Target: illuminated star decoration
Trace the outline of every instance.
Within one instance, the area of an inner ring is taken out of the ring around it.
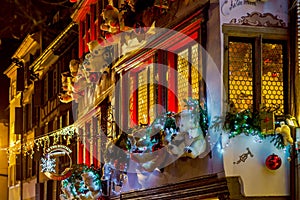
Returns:
[[[46,172],[53,173],[57,172],[55,170],[56,164],[56,160],[54,159],[52,159],[48,156],[45,157],[47,158],[41,158],[41,163],[42,161],[41,166],[42,168],[41,172]]]

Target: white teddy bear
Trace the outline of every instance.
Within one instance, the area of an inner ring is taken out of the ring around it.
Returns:
[[[195,121],[196,114],[189,110],[185,110],[181,112],[180,116],[181,116],[179,128],[179,132],[176,134],[174,134],[171,140],[171,143],[168,148],[172,154],[178,155],[182,155],[182,157],[186,157],[195,158],[197,157],[206,150],[206,142],[201,128],[198,122]]]

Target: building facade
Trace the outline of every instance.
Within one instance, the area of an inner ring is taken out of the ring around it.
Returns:
[[[8,119],[8,114],[7,112],[3,112],[1,115],[1,134],[1,146],[0,148],[3,150],[0,152],[1,160],[3,160],[0,167],[1,168],[0,187],[3,188],[3,197],[4,199],[8,199],[8,186],[7,188],[8,182],[8,160],[7,156],[6,151],[2,151],[8,146],[8,135],[9,137],[8,130],[8,122],[7,117]]]
[[[212,153],[208,160],[197,160],[198,170],[195,174],[189,168],[189,162],[196,162],[195,160],[183,161],[179,159],[165,168],[163,173],[179,172],[175,164],[189,172],[181,177],[177,175],[175,180],[169,177],[165,180],[158,175],[152,181],[150,173],[147,178],[140,176],[134,178],[142,185],[126,186],[132,189],[139,189],[174,183],[180,180],[209,174],[220,173],[227,177],[231,198],[273,198],[284,199],[290,196],[296,179],[292,172],[293,166],[290,161],[293,139],[281,146],[274,145],[274,141],[284,142],[284,139],[274,139],[281,132],[274,132],[281,122],[286,123],[286,115],[298,116],[293,99],[298,94],[294,91],[296,67],[291,63],[290,46],[289,2],[275,1],[217,1],[203,2],[187,1],[176,4],[176,1],[154,2],[150,5],[140,6],[138,1],[129,6],[127,1],[121,2],[110,1],[106,3],[93,1],[78,1],[79,7],[72,17],[79,25],[79,56],[92,62],[89,57],[95,49],[91,48],[92,41],[97,40],[100,45],[105,46],[107,41],[111,41],[111,60],[112,64],[108,63],[106,71],[115,87],[100,95],[102,99],[91,103],[91,108],[96,110],[96,116],[102,116],[107,104],[113,108],[113,122],[106,123],[106,118],[98,119],[96,123],[104,128],[104,135],[109,138],[115,138],[123,132],[138,125],[152,124],[158,116],[167,111],[180,113],[185,109],[182,99],[191,97],[207,104],[210,126],[214,125],[213,118],[228,113],[236,112],[243,116],[243,111],[250,111],[252,120],[260,120],[259,129],[254,127],[253,123],[244,122],[254,136],[248,136],[248,132],[244,130],[245,134],[240,134],[238,125],[228,133],[222,131],[216,132],[209,130],[209,149]],[[91,164],[95,157],[101,160],[101,154],[84,141],[78,145],[79,159],[84,163]],[[85,115],[85,110],[80,116],[80,130],[83,135],[93,127],[93,115]],[[138,29],[140,24],[150,28],[155,21],[155,29],[164,28],[171,30],[167,38],[162,34],[153,39],[147,29]],[[274,154],[281,159],[281,167],[274,171],[270,170],[266,163],[267,158]],[[187,39],[179,39],[181,32],[197,42],[196,47]],[[139,9],[131,16],[127,6]],[[248,172],[249,168],[258,168],[256,176]],[[296,121],[290,127],[289,138],[297,125]],[[148,162],[142,168],[148,170],[154,170]],[[114,13],[124,16],[121,20],[114,18]],[[126,34],[131,27],[135,31],[130,36]],[[128,22],[127,15],[133,17],[133,23]],[[268,117],[262,118],[264,112],[271,113]],[[205,166],[208,171],[201,172],[201,166]],[[270,182],[274,183],[269,187],[263,187]],[[104,18],[99,17],[99,7]],[[126,188],[121,195],[125,199]],[[196,48],[197,44],[205,49]],[[229,110],[230,104],[235,111]],[[261,180],[257,184],[257,175]],[[147,184],[143,185],[143,180],[147,180]],[[83,67],[90,68],[83,62]],[[107,103],[100,103],[107,98]],[[282,177],[284,181],[285,188],[282,184]],[[95,85],[93,90],[98,91]],[[143,39],[147,41],[143,45]]]
[[[24,81],[24,63],[30,63],[30,55],[36,55],[39,53],[40,45],[40,38],[38,34],[34,34],[32,35],[28,35],[13,56],[15,58],[14,62],[4,73],[10,78],[9,117],[9,158],[8,175],[9,199],[17,198],[21,197],[21,187],[27,187],[22,184],[21,177],[25,177],[30,178],[35,175],[34,170],[27,174],[25,169],[30,166],[31,170],[34,163],[28,162],[28,166],[22,168],[20,160],[24,165],[26,162],[26,155],[23,160],[22,160],[21,151],[21,139],[24,135],[23,134],[23,103],[21,99],[23,99]],[[28,133],[28,138],[34,138],[33,132]],[[31,183],[32,187],[31,187],[34,192],[35,185],[34,180],[30,179],[34,183]],[[32,194],[28,193],[23,196],[31,195]],[[31,184],[26,184],[27,186]]]
[[[13,89],[10,105],[10,150],[16,149],[29,154],[32,152],[29,141],[34,141],[32,165],[27,161],[20,162],[24,169],[33,168],[31,181],[16,186],[18,160],[10,153],[9,178],[12,183],[10,189],[10,197],[24,191],[24,199],[35,198],[26,194],[36,194],[36,199],[98,199],[102,198],[119,199],[206,199],[296,199],[299,194],[298,154],[299,128],[299,94],[298,90],[299,74],[295,49],[291,38],[298,38],[293,27],[296,27],[295,13],[289,12],[294,3],[277,0],[211,1],[180,0],[152,1],[79,0],[73,1],[75,10],[72,16],[73,21],[28,67],[38,78],[31,84],[25,83],[24,90]],[[43,175],[52,170],[43,168],[45,154],[36,148],[50,149],[58,144],[66,146],[73,151],[68,158],[57,159],[55,171],[70,170],[72,174],[64,173],[60,178]],[[26,50],[37,51],[39,45],[32,39],[25,40],[14,56],[24,60],[31,53],[22,51],[23,46],[31,46]],[[14,62],[5,73],[11,78],[11,88],[18,88],[17,77],[20,62]],[[23,108],[23,125],[18,135],[12,133],[19,130],[13,122],[19,107]],[[63,138],[70,127],[76,128],[75,139]],[[36,113],[35,120],[26,118],[28,110]],[[20,177],[27,177],[27,171],[22,171]]]
[[[56,38],[45,48],[42,48],[42,36],[38,33],[27,36],[16,52],[12,57],[13,62],[5,72],[10,79],[10,102],[9,107],[10,113],[9,128],[10,132],[9,137],[9,146],[6,151],[9,155],[8,179],[9,192],[8,199],[58,199],[60,186],[57,181],[49,180],[41,171],[41,158],[49,144],[58,143],[54,138],[60,136],[54,131],[58,130],[62,133],[62,130],[73,122],[71,104],[61,104],[57,95],[62,92],[61,80],[61,74],[69,68],[69,60],[77,54],[77,31],[76,24],[72,23],[63,29],[59,31]],[[57,167],[62,168],[69,161],[61,159]],[[72,156],[76,162],[76,146],[73,148],[74,152]],[[64,143],[63,139],[60,139],[60,143]]]

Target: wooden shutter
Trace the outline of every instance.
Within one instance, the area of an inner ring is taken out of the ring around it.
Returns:
[[[24,89],[24,68],[18,68],[17,71],[17,88],[16,86],[17,91],[23,91]]]
[[[38,107],[41,106],[42,102],[42,98],[43,98],[41,94],[42,94],[42,81],[35,81],[34,84],[34,105]]]
[[[15,134],[21,134],[23,130],[23,109],[21,108],[15,108],[15,126],[14,124],[15,129],[15,131],[14,129]]]

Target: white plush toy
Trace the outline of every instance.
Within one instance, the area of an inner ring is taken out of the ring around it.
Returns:
[[[283,141],[285,146],[288,146],[286,145],[291,144],[292,146],[293,142],[293,138],[291,136],[290,129],[288,125],[282,124],[281,123],[281,127],[277,127],[275,131],[277,133],[281,134],[283,137]]]
[[[179,132],[175,131],[177,132],[173,132],[170,138],[168,139],[169,143],[167,146],[168,149],[171,154],[175,156],[183,156],[185,154],[184,149],[188,144],[186,143],[187,141],[186,136],[187,138],[187,134],[183,132]]]
[[[157,168],[159,169],[163,167],[165,160],[166,162],[165,158],[167,158],[169,154],[165,148],[164,150],[163,140],[154,144],[152,143],[150,134],[148,133],[146,128],[141,128],[131,134],[127,135],[131,140],[132,147],[130,155],[130,158],[139,165],[142,171],[152,172],[153,171]],[[156,127],[154,132],[154,136],[155,135],[161,134],[159,130],[161,127],[155,125]]]
[[[185,111],[182,111],[180,116],[181,116],[179,128],[179,133],[176,134],[172,139],[171,143],[169,147],[171,153],[177,155],[181,153],[182,153],[182,157],[186,157],[195,158],[197,157],[206,150],[206,142],[204,138],[203,133],[200,126],[199,127],[199,123],[195,122],[195,117],[196,114],[191,111],[187,110],[183,110]]]
[[[101,183],[100,179],[99,178],[95,173],[96,172],[89,171],[87,172],[86,172],[81,175],[85,185],[89,190],[86,194],[82,195],[81,194],[82,199],[97,199],[102,196]]]
[[[164,167],[164,164],[167,160],[169,154],[166,149],[163,148],[153,152],[135,153],[131,153],[131,159],[138,163],[140,165],[141,169],[145,171],[150,172],[154,171],[156,169],[160,169]]]
[[[185,150],[185,154],[187,157],[194,158],[198,157],[198,156],[206,150],[206,142],[204,138],[203,133],[200,127],[199,127],[197,128],[196,128],[189,130],[189,138],[190,136],[193,140],[193,141],[190,145],[185,147],[184,150]]]

